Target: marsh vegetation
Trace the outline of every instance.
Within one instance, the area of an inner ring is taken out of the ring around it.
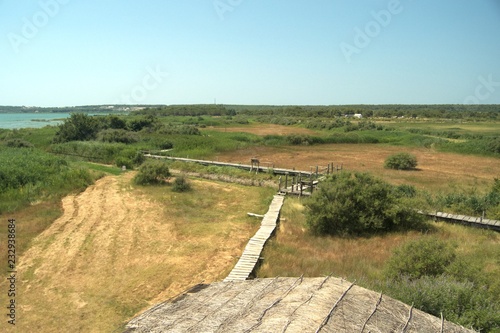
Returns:
[[[187,249],[169,250],[179,254],[210,253],[207,243],[230,244],[232,254],[224,257],[224,267],[215,274],[216,267],[193,266],[199,277],[219,278],[228,272],[236,254],[255,227],[252,221],[242,217],[249,211],[263,214],[273,192],[277,190],[278,176],[174,162],[162,163],[162,170],[151,169],[145,182],[133,183],[132,178],[151,167],[142,155],[144,151],[181,157],[199,158],[247,164],[253,156],[272,166],[305,170],[333,162],[347,171],[325,182],[324,196],[310,199],[287,199],[278,236],[266,247],[265,260],[258,273],[259,277],[282,276],[320,276],[332,274],[352,280],[371,289],[378,290],[437,315],[442,311],[446,318],[488,332],[498,332],[500,288],[500,241],[498,233],[409,218],[414,208],[500,219],[500,110],[498,106],[315,106],[288,107],[197,105],[146,108],[128,115],[91,116],[76,113],[59,126],[49,126],[39,129],[0,130],[0,216],[5,219],[15,216],[20,221],[21,256],[39,245],[39,253],[29,252],[35,265],[44,265],[45,250],[52,242],[63,248],[70,243],[59,237],[53,222],[64,215],[60,202],[66,195],[76,196],[97,180],[112,174],[114,190],[128,197],[122,204],[137,202],[158,212],[142,234],[148,240],[150,265],[142,268],[148,272],[147,280],[158,281],[144,290],[144,281],[132,274],[133,280],[121,280],[120,295],[108,288],[111,299],[107,300],[106,311],[120,315],[94,319],[105,329],[124,321],[148,304],[182,289],[174,276],[163,280],[167,267],[157,268],[154,248],[166,240],[158,230],[173,232],[189,245]],[[85,310],[80,320],[73,312],[72,321],[88,320],[97,309],[96,297],[77,298],[92,292],[65,285],[65,294],[54,295],[58,301],[66,297]],[[345,228],[329,227],[331,211],[314,216],[315,201],[321,206],[342,202],[351,204]],[[448,256],[443,258],[425,253],[420,257],[441,263],[436,269],[417,258],[418,265],[401,260],[412,245]],[[410,160],[413,171],[402,171],[403,167],[386,168],[386,160],[402,152],[408,152],[418,163],[418,167]],[[28,268],[26,288],[48,288],[52,280]],[[122,222],[109,225],[110,244],[118,244],[118,228],[127,229],[124,217]],[[88,272],[76,263],[72,267],[54,266],[58,274],[78,271],[82,279]],[[79,249],[90,254],[94,241],[90,231]],[[42,317],[55,319],[62,308],[49,308]],[[348,191],[353,180],[359,178],[360,191]],[[355,201],[335,194],[361,193]],[[348,183],[341,192],[333,192],[342,180]],[[25,316],[37,321],[42,315],[26,312]],[[261,187],[248,187],[227,183],[232,181]],[[198,176],[226,182],[201,181]],[[156,181],[167,186],[143,186]],[[112,246],[107,248],[109,253],[119,253]],[[362,119],[352,118],[353,114],[362,114]],[[173,172],[176,180],[166,182]],[[131,235],[130,244],[138,244]],[[353,219],[361,224],[348,224]]]

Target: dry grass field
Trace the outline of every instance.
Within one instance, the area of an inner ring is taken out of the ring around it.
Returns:
[[[332,162],[336,165],[343,165],[344,170],[370,172],[396,185],[404,183],[431,190],[441,190],[446,191],[457,186],[466,188],[476,186],[480,188],[484,186],[489,187],[495,177],[500,177],[500,164],[497,158],[482,157],[438,152],[432,149],[420,148],[413,148],[374,144],[330,144],[326,145],[275,147],[262,147],[250,148],[243,150],[218,154],[219,160],[224,161],[248,164],[251,158],[256,157],[263,161],[273,163],[275,167],[294,168],[309,171],[317,165],[324,166]],[[400,171],[385,169],[383,165],[386,158],[391,155],[402,151],[409,152],[415,155],[418,161],[418,171]]]
[[[307,134],[314,135],[318,133],[314,131],[304,128],[292,126],[287,126],[272,124],[253,124],[237,127],[211,127],[210,129],[222,132],[239,133],[237,132],[249,133],[258,135],[262,136],[269,135],[278,135],[301,134]]]
[[[167,187],[136,187],[131,184],[132,172],[118,176],[106,176],[81,194],[64,198],[62,202],[63,214],[35,238],[18,261],[17,324],[13,332],[120,332],[124,323],[140,311],[169,298],[202,281],[207,283],[223,279],[233,266],[247,241],[258,227],[258,221],[245,216],[248,211],[264,213],[272,195],[272,190],[197,180],[192,180],[193,191],[188,193],[174,193]],[[17,216],[18,221],[31,218],[29,213]],[[7,286],[2,281],[1,291]],[[7,326],[2,323],[2,331]]]

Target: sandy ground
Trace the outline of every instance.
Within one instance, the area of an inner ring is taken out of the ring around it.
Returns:
[[[221,272],[230,269],[249,235],[230,237],[223,242],[215,242],[211,238],[187,240],[176,233],[175,224],[165,218],[164,207],[131,188],[132,172],[121,176],[108,176],[101,179],[81,194],[64,198],[62,202],[64,214],[35,239],[32,245],[19,260],[18,271],[18,295],[17,332],[108,332],[119,331],[125,317],[129,319],[135,314],[158,302],[165,300],[202,281],[209,282],[222,279]],[[195,257],[192,252],[198,248],[203,249]],[[238,235],[239,226],[230,231]]]

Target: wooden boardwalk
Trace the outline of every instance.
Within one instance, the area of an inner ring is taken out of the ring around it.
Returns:
[[[500,231],[500,220],[495,220],[487,219],[480,217],[474,217],[462,215],[444,213],[442,212],[428,212],[418,211],[422,214],[433,218],[437,220],[441,220],[447,222],[458,223],[466,225],[471,226],[498,231]]]
[[[207,166],[211,165],[215,166],[226,167],[232,167],[250,171],[259,172],[271,172],[275,174],[297,176],[301,174],[305,176],[310,176],[315,173],[300,170],[279,168],[265,167],[252,165],[233,163],[222,162],[216,161],[212,161],[193,159],[176,157],[156,155],[146,153],[143,155],[147,158],[162,159],[177,161],[196,163]]]
[[[250,239],[241,257],[231,272],[224,280],[224,282],[241,281],[248,279],[255,268],[259,260],[265,244],[274,232],[277,226],[280,213],[284,200],[284,196],[279,195],[275,195],[267,213],[265,214],[260,227],[256,234]]]

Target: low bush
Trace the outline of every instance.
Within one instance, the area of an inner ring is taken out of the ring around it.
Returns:
[[[137,174],[134,178],[135,183],[142,185],[163,184],[171,175],[170,171],[166,163],[161,161],[155,160],[148,160],[141,165]]]
[[[443,315],[446,319],[465,326],[472,327],[482,332],[498,332],[494,329],[500,326],[500,303],[494,300],[498,298],[498,293],[494,291],[494,273],[489,275],[475,257],[468,257],[462,253],[458,255],[453,243],[429,235],[419,239],[408,242],[395,249],[385,268],[385,275],[387,279],[387,294],[428,313],[438,316]]]
[[[316,234],[327,235],[358,235],[395,230],[404,230],[416,228],[421,226],[422,218],[416,212],[401,201],[394,193],[393,187],[389,184],[366,173],[353,173],[344,172],[330,177],[327,181],[323,182],[320,187],[305,204],[307,211],[307,222],[312,232]]]
[[[36,149],[18,149],[14,148],[0,147],[0,215],[4,212],[11,212],[30,204],[35,201],[44,200],[51,198],[58,198],[75,190],[81,190],[93,182],[94,180],[88,170],[70,165],[66,160],[60,158]]]
[[[287,135],[285,138],[287,143],[291,145],[310,145],[314,144],[323,143],[324,142],[320,138],[308,135],[300,134],[290,134],[292,135]]]
[[[401,185],[396,186],[394,190],[395,191],[395,195],[398,197],[414,198],[417,194],[417,192],[416,188],[412,185],[405,184],[401,184]]]
[[[115,162],[118,166],[122,166],[117,164],[117,160],[127,161],[127,160],[131,162],[130,168],[131,170],[134,166],[138,166],[142,164],[145,160],[144,154],[140,151],[135,149],[130,148],[126,149],[125,149],[118,153],[117,157],[115,158]],[[125,164],[123,165],[126,165],[128,169],[130,165]]]
[[[128,147],[122,143],[108,143],[92,141],[87,141],[83,142],[79,141],[73,141],[60,144],[51,145],[51,150],[53,153],[66,155],[83,157],[91,161],[103,163],[113,164],[116,157],[119,156],[122,151]]]
[[[192,125],[177,125],[167,124],[162,127],[157,131],[159,134],[166,135],[201,135],[201,133],[197,127]]]
[[[440,275],[436,277],[423,276],[418,279],[411,280],[407,279],[400,281],[390,283],[388,287],[390,296],[398,299],[408,304],[413,304],[414,307],[438,317],[442,315],[448,320],[468,327],[472,327],[481,332],[497,332],[500,325],[500,304],[491,297],[487,289],[479,287],[473,283],[468,281],[458,281],[453,277],[445,275]]]
[[[187,179],[183,176],[178,176],[180,177],[176,177],[173,183],[172,191],[177,192],[186,192],[191,190],[191,186]]]
[[[65,160],[34,149],[25,149],[5,148],[0,150],[0,192],[9,189],[18,189],[29,184],[35,184],[42,181],[48,177],[55,176],[67,169],[68,164]]]
[[[487,150],[493,153],[500,154],[500,137],[498,137],[491,139],[487,144]]]
[[[174,148],[173,147],[173,143],[169,141],[162,141],[162,142],[158,144],[158,146],[159,148],[165,150]]]
[[[403,277],[410,279],[417,279],[423,276],[437,276],[445,273],[446,269],[454,260],[456,256],[454,248],[449,245],[449,243],[433,238],[427,237],[418,240],[407,242],[401,247],[396,249],[393,255],[387,263],[387,267],[386,276],[392,280],[396,280]]]
[[[22,139],[10,139],[5,142],[5,144],[7,147],[16,148],[33,148],[34,146],[32,143]]]
[[[123,129],[107,129],[100,131],[97,135],[97,140],[103,142],[107,142],[111,143],[115,142],[129,144],[134,143],[139,141],[139,137],[135,132],[131,132]]]
[[[389,156],[385,161],[384,167],[397,170],[412,170],[416,168],[417,166],[417,160],[415,156],[411,154],[403,152],[399,153]]]
[[[447,211],[451,211],[455,213],[476,216],[481,216],[484,212],[487,217],[491,219],[500,219],[500,179],[494,179],[493,185],[489,192],[485,194],[476,192],[478,191],[474,188],[468,191],[464,190],[456,190],[450,193],[446,194],[437,195],[432,204],[436,207],[440,207]]]
[[[116,158],[115,161],[116,166],[120,167],[120,168],[124,167],[129,170],[131,170],[134,168],[134,164],[131,159],[124,157],[120,156]]]

